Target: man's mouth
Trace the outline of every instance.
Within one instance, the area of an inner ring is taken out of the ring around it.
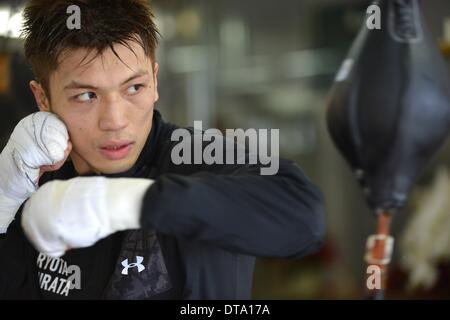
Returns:
[[[100,146],[100,151],[104,157],[110,160],[119,160],[124,158],[128,155],[132,148],[134,144],[134,142],[128,141],[110,141]]]

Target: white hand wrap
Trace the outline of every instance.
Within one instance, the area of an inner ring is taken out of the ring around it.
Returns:
[[[142,204],[145,193],[152,184],[154,180],[137,178],[79,177],[64,181],[58,180],[50,181],[39,188],[25,204],[22,217],[22,227],[28,238],[40,252],[53,257],[61,256],[70,248],[78,248],[91,246],[99,240],[117,231],[129,229],[138,229],[140,225],[140,220]]]
[[[15,128],[6,146],[0,154],[0,233],[5,233],[8,227],[22,203],[37,189],[40,169],[41,166],[52,165],[64,159],[64,153],[68,145],[69,136],[65,124],[55,115],[48,112],[38,112],[28,116],[20,121]]]

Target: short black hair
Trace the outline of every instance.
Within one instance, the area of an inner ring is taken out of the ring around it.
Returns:
[[[41,84],[49,98],[49,79],[52,72],[57,69],[60,55],[67,50],[79,48],[88,49],[88,55],[93,49],[99,56],[110,47],[118,57],[113,47],[114,44],[122,44],[128,46],[126,42],[132,40],[138,42],[142,47],[146,55],[155,63],[155,53],[158,42],[159,33],[157,29],[149,2],[144,0],[29,0],[24,10],[24,23],[22,31],[22,35],[25,41],[24,46],[25,57],[32,68],[37,81]],[[72,5],[76,5],[80,8],[81,24],[80,29],[71,29],[67,27],[67,19],[71,16],[67,12],[67,8]]]

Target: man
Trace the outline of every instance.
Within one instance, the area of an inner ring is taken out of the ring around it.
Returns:
[[[105,298],[128,299],[250,299],[255,256],[297,258],[318,250],[325,230],[321,193],[304,177],[297,165],[281,159],[277,175],[260,175],[261,164],[173,164],[171,153],[176,144],[170,138],[177,126],[164,122],[154,106],[158,99],[157,83],[158,65],[155,61],[157,33],[147,1],[133,0],[103,1],[30,0],[25,10],[25,53],[37,78],[29,84],[41,111],[25,118],[18,124],[0,157],[0,227],[6,234],[5,242],[0,249],[0,297],[47,299]],[[71,5],[79,6],[82,19],[81,29],[66,28],[66,8]],[[240,150],[238,145],[226,141],[224,152]]]

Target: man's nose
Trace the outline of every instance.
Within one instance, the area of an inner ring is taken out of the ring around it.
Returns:
[[[119,96],[114,98],[106,99],[100,109],[99,126],[101,130],[108,131],[118,131],[125,128],[128,124],[127,117],[126,104]]]

